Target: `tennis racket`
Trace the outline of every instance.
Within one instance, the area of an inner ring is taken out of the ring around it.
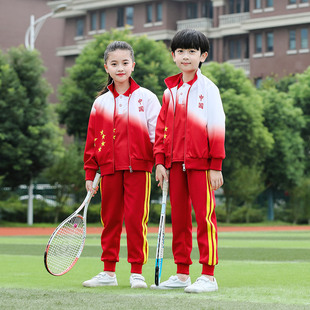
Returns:
[[[86,218],[88,206],[92,197],[93,193],[89,191],[80,207],[60,224],[55,230],[51,236],[46,247],[44,255],[44,263],[47,271],[54,276],[59,276],[66,273],[75,265],[81,254],[84,246],[86,235]],[[98,185],[100,178],[100,174],[97,173],[93,182],[92,190],[95,190]],[[78,213],[84,208],[83,216]]]
[[[160,219],[158,235],[157,248],[156,252],[155,273],[155,285],[157,286],[159,285],[162,271],[162,267],[164,250],[164,241],[165,229],[166,209],[166,205],[168,190],[168,181],[164,181],[163,186],[162,199],[162,203]]]

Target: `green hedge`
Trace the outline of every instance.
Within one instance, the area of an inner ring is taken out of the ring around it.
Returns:
[[[0,201],[0,221],[27,223],[27,201],[21,202],[16,196],[4,201]],[[248,210],[244,207],[238,207],[231,213],[231,223],[245,223],[248,216],[248,218],[250,223],[262,222],[264,218],[262,210],[253,208]],[[34,223],[55,223],[55,207],[49,206],[43,201],[34,200]],[[100,203],[92,203],[89,207],[87,215],[87,223],[97,223],[101,222],[100,215],[101,206],[100,208]],[[149,223],[159,224],[161,209],[161,204],[157,203],[153,203],[150,207],[149,218]],[[58,222],[62,221],[78,208],[78,204],[70,206],[66,206],[60,211],[59,215]],[[216,208],[216,213],[218,222],[225,222],[226,220],[225,206],[219,204]],[[171,224],[171,206],[168,200],[166,208],[166,223]],[[192,219],[195,223],[195,215],[192,211]]]

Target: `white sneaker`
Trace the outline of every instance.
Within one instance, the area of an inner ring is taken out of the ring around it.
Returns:
[[[145,278],[140,274],[133,273],[130,277],[130,282],[131,288],[147,288],[147,285],[145,281]]]
[[[83,286],[86,287],[91,287],[108,286],[116,286],[118,285],[116,277],[116,275],[112,276],[113,277],[109,276],[106,272],[102,272],[100,273],[91,279],[84,282],[83,281]]]
[[[174,275],[176,276],[171,276],[168,280],[161,283],[157,286],[155,284],[151,285],[150,289],[174,289],[185,288],[191,285],[191,281],[190,277],[185,281],[183,281],[179,280],[178,276]]]
[[[203,276],[200,276],[196,281],[196,282],[191,285],[187,287],[186,287],[184,291],[187,293],[195,293],[210,292],[217,291],[218,289],[218,285],[215,278],[214,277],[214,281],[210,281],[207,277]]]

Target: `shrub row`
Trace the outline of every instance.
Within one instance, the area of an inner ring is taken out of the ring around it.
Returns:
[[[0,221],[17,222],[27,222],[27,202],[25,201],[21,202],[17,197],[12,197],[9,199],[4,201],[0,201]],[[48,205],[43,201],[34,200],[34,223],[54,223],[56,210],[55,208]],[[243,207],[239,207],[232,212],[230,220],[231,223],[245,223],[247,216],[252,223],[258,222],[262,222],[264,219],[263,211],[259,209],[252,209],[248,210]],[[100,203],[92,203],[89,207],[87,215],[87,223],[96,223],[100,222]],[[150,223],[158,224],[161,211],[161,204],[157,203],[152,203],[150,207],[149,218]],[[72,206],[66,206],[59,211],[58,222],[60,222],[72,213],[79,205],[74,205]],[[226,215],[224,206],[220,205],[216,207],[217,221],[219,222],[226,222]],[[168,200],[166,210],[166,223],[171,223],[171,206]],[[192,212],[193,221],[195,221],[195,214]]]

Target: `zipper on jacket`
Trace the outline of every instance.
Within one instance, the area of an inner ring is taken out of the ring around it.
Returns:
[[[127,121],[127,130],[128,144],[128,148],[129,164],[129,170],[131,174],[133,171],[131,164],[130,148],[130,144],[129,131],[129,103],[131,96],[131,95],[130,93],[128,101],[127,105],[128,103],[128,107],[127,114],[128,112],[127,118],[128,116]]]
[[[173,116],[173,123],[172,130],[171,147],[171,159],[170,161],[172,166],[173,156],[173,150],[174,134],[174,128],[175,118],[175,114],[176,106],[173,106],[174,111]],[[173,94],[170,88],[169,89],[169,90],[171,94],[172,100],[172,104],[174,104],[174,99]],[[168,105],[168,109],[169,111],[169,107],[170,101]],[[177,104],[176,102],[175,100],[175,104]],[[176,98],[175,99],[176,101]],[[168,112],[167,113],[168,115]]]
[[[184,141],[184,163],[182,165],[184,173],[186,170],[185,164],[186,154],[186,137],[187,123],[187,119],[188,105],[188,101],[189,93],[192,87],[192,85],[190,85],[190,86],[187,93],[186,102],[186,111],[185,126],[185,130],[184,134],[185,132]]]

